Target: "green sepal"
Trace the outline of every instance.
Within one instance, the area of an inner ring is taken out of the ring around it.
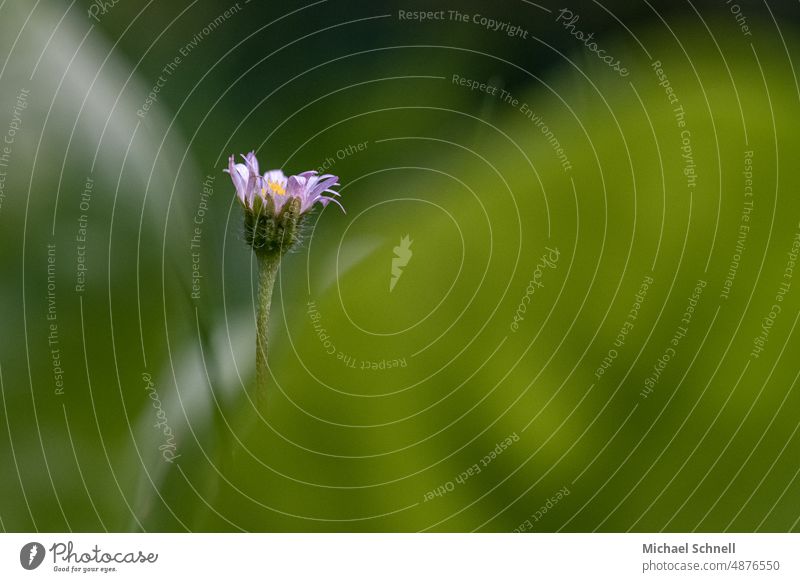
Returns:
[[[284,204],[280,212],[276,217],[274,201],[269,196],[263,201],[258,198],[259,202],[252,211],[245,210],[244,222],[245,230],[245,240],[257,254],[271,254],[282,255],[299,243],[302,217],[300,210],[300,200],[293,197]]]

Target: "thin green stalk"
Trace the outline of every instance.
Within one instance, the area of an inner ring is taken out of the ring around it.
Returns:
[[[266,402],[267,387],[269,383],[269,373],[267,361],[268,351],[268,325],[272,295],[280,261],[281,254],[277,252],[263,252],[256,252],[259,279],[258,292],[257,338],[256,347],[256,363],[257,397],[260,402]]]

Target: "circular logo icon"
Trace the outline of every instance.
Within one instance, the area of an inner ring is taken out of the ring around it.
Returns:
[[[45,549],[43,545],[37,542],[30,542],[23,546],[20,552],[20,562],[23,568],[27,570],[33,570],[40,566],[45,557]]]

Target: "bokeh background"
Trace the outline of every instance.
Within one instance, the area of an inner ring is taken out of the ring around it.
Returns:
[[[798,531],[800,516],[800,403],[797,324],[800,287],[795,265],[800,225],[797,4],[772,0],[549,2],[345,2],[4,0],[0,5],[0,415],[0,528],[14,531]],[[264,407],[254,406],[255,262],[243,239],[241,212],[224,169],[228,155],[253,149],[263,165],[295,172],[319,168],[339,175],[345,215],[332,206],[307,218],[304,245],[283,260],[273,305],[269,357],[272,379]],[[411,258],[391,291],[393,250],[405,235],[413,241]],[[443,11],[443,19],[419,22],[400,15],[415,10]],[[481,16],[519,28],[515,36],[482,25]],[[608,67],[587,44],[619,60],[627,76]]]

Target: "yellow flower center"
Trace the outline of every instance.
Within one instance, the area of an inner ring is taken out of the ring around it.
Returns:
[[[285,195],[286,192],[284,187],[282,187],[280,183],[272,181],[267,181],[267,188],[262,188],[262,193],[266,193],[268,188],[273,194],[281,195]]]

